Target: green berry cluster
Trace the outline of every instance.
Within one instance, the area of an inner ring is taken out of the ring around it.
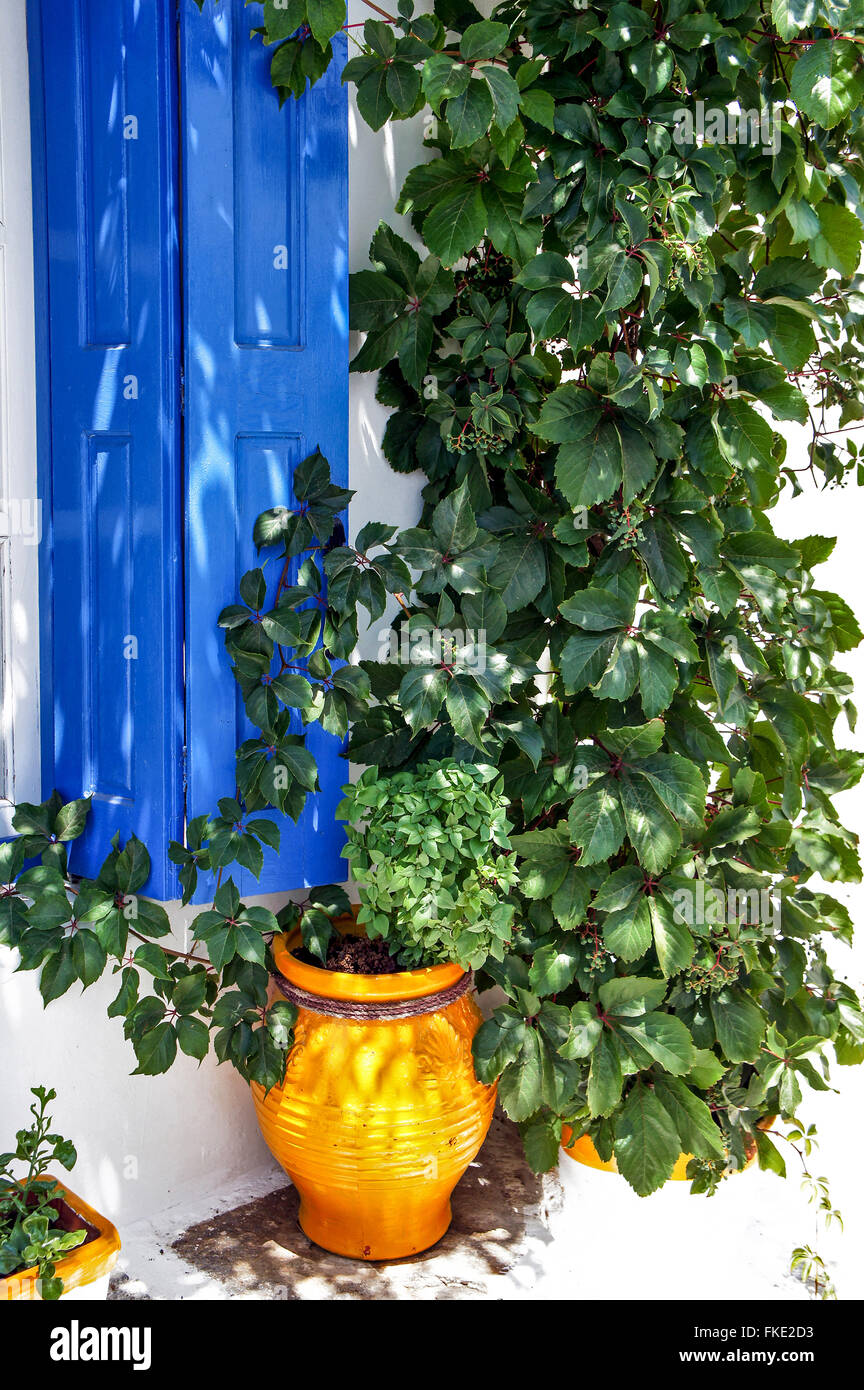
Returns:
[[[700,952],[693,960],[685,973],[686,986],[699,996],[717,992],[734,982],[738,978],[740,967],[739,953],[727,954],[726,946],[720,945],[714,953],[710,950]]]
[[[458,434],[448,436],[445,441],[448,452],[461,454],[472,450],[484,454],[501,454],[507,446],[508,442],[504,435],[488,432],[469,424],[465,429]]]

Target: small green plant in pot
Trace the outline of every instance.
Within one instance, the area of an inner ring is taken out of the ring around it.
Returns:
[[[374,767],[365,771],[357,784],[347,787],[338,814],[349,822],[345,851],[362,902],[358,918],[370,938],[381,938],[405,969],[451,961],[466,969],[482,967],[487,958],[502,960],[510,940],[515,906],[508,896],[518,877],[508,838],[507,804],[495,768],[451,761],[435,761],[385,777]]]
[[[39,1299],[52,1302],[64,1296],[103,1297],[107,1292],[108,1274],[120,1249],[116,1229],[46,1172],[54,1162],[69,1171],[78,1159],[73,1143],[52,1131],[48,1106],[56,1097],[56,1091],[33,1086],[32,1123],[16,1133],[16,1149],[0,1154],[0,1301]],[[24,1170],[17,1177],[12,1168],[17,1164]]]

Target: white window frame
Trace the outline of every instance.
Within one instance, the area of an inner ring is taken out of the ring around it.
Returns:
[[[0,838],[12,834],[11,817],[15,802],[40,800],[39,580],[40,543],[45,544],[37,475],[34,280],[26,0],[2,0],[0,7],[0,696]]]

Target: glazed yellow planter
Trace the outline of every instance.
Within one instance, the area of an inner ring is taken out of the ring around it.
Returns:
[[[297,960],[290,951],[301,944],[298,932],[274,940],[273,951],[283,990],[300,1007],[284,1083],[266,1094],[259,1084],[251,1088],[264,1139],[301,1194],[300,1225],[312,1241],[335,1253],[365,1260],[401,1258],[422,1251],[441,1239],[451,1222],[450,1197],[454,1187],[481,1147],[491,1122],[496,1090],[476,1080],[470,1044],[483,1019],[470,993],[470,980],[456,964],[377,976],[328,971]]]
[[[601,1158],[589,1135],[584,1135],[572,1142],[569,1142],[570,1131],[565,1127],[562,1136],[562,1145],[566,1154],[580,1164],[607,1172],[618,1173],[617,1163],[614,1157],[607,1161]],[[682,1153],[677,1160],[670,1175],[671,1181],[687,1181],[686,1169],[692,1155]]]
[[[589,1135],[584,1135],[572,1142],[572,1130],[565,1125],[562,1131],[562,1146],[566,1154],[580,1164],[607,1172],[617,1173],[618,1169],[614,1155],[608,1162],[602,1159]],[[686,1170],[693,1155],[682,1153],[677,1160],[668,1179],[674,1181],[688,1181]],[[750,1168],[756,1159],[756,1147],[753,1143],[752,1150],[748,1152],[743,1172]],[[758,1122],[758,1128],[770,1128],[775,1121],[776,1116],[769,1116]]]
[[[66,1229],[79,1229],[82,1222],[89,1230],[89,1238],[56,1262],[55,1275],[62,1279],[64,1287],[60,1299],[98,1299],[107,1297],[108,1277],[117,1260],[121,1245],[119,1235],[114,1225],[63,1184],[58,1183],[62,1199],[68,1209],[67,1218],[73,1218]],[[34,1267],[0,1278],[0,1300],[40,1301],[38,1269]]]

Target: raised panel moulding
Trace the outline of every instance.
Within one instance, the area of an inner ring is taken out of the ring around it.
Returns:
[[[131,485],[132,443],[129,435],[88,432],[84,437],[89,563],[82,603],[89,633],[87,670],[89,723],[85,762],[86,790],[98,797],[128,800],[133,798],[134,719],[133,680],[139,656],[132,615],[132,542]],[[99,678],[98,666],[101,661],[112,674],[111,683]]]
[[[81,344],[86,347],[126,347],[130,343],[129,280],[128,138],[134,129],[128,124],[126,106],[126,0],[115,0],[110,6],[91,0],[76,0],[76,68],[79,92],[77,142],[79,214],[78,221],[79,309]]]
[[[271,50],[253,48],[250,54],[248,11],[235,4],[232,15],[233,201],[234,241],[235,341],[238,346],[297,349],[304,345],[305,188],[302,168],[307,102],[287,102],[281,110],[268,92]]]

